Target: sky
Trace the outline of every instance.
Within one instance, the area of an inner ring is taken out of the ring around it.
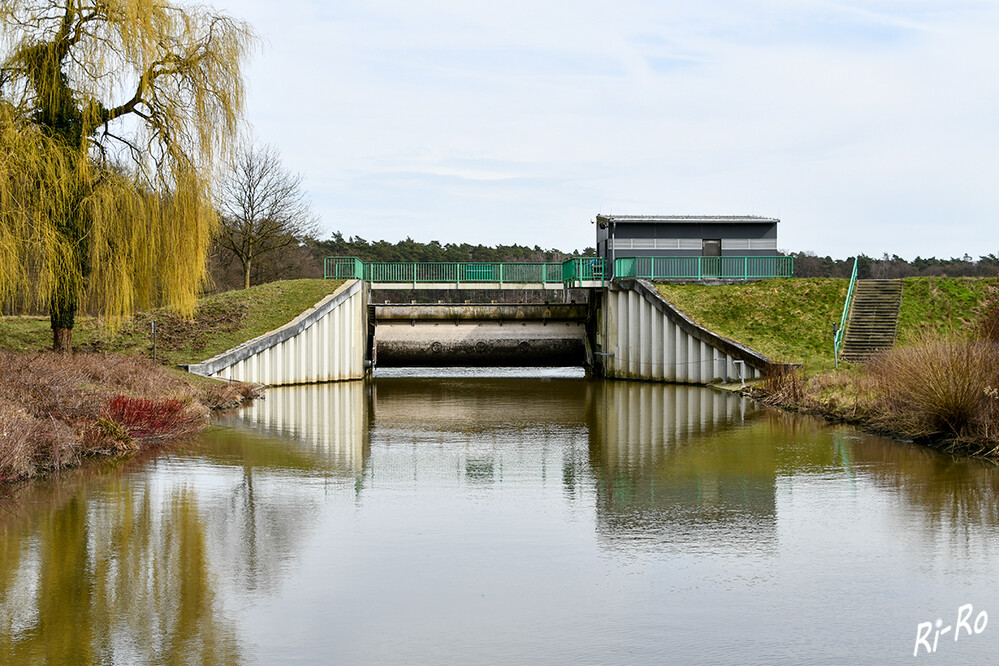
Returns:
[[[689,214],[777,216],[780,249],[843,258],[857,254],[946,257],[999,252],[999,0],[916,0],[827,1],[813,0],[503,0],[337,0],[207,0],[215,7],[252,24],[262,43],[248,67],[247,117],[257,141],[278,147],[287,168],[302,175],[326,237],[334,231],[370,239],[537,245],[568,250],[593,246],[595,214]]]

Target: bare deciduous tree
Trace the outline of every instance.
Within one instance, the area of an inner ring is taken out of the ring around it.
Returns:
[[[242,267],[244,288],[250,287],[251,267],[260,257],[299,242],[307,236],[314,236],[317,229],[316,217],[302,187],[302,176],[291,172],[284,166],[276,149],[269,145],[259,147],[252,144],[238,154],[228,177],[222,178],[218,191],[218,205],[222,224],[218,242],[236,257]]]

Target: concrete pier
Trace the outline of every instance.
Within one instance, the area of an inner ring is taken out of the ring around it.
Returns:
[[[351,280],[285,325],[200,363],[187,366],[188,371],[205,376],[271,385],[307,384],[363,378],[366,372],[365,357],[367,329],[367,285],[361,280]]]

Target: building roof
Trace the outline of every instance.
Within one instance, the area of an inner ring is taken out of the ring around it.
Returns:
[[[780,219],[756,216],[732,215],[723,215],[717,216],[709,215],[610,215],[597,214],[597,222],[608,223],[612,222],[617,224],[640,223],[702,224],[709,223],[734,224],[747,223],[778,223]]]

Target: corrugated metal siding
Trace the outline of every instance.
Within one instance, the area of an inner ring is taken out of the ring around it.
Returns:
[[[775,238],[755,239],[725,239],[724,237],[721,241],[722,250],[777,250],[777,241]]]

